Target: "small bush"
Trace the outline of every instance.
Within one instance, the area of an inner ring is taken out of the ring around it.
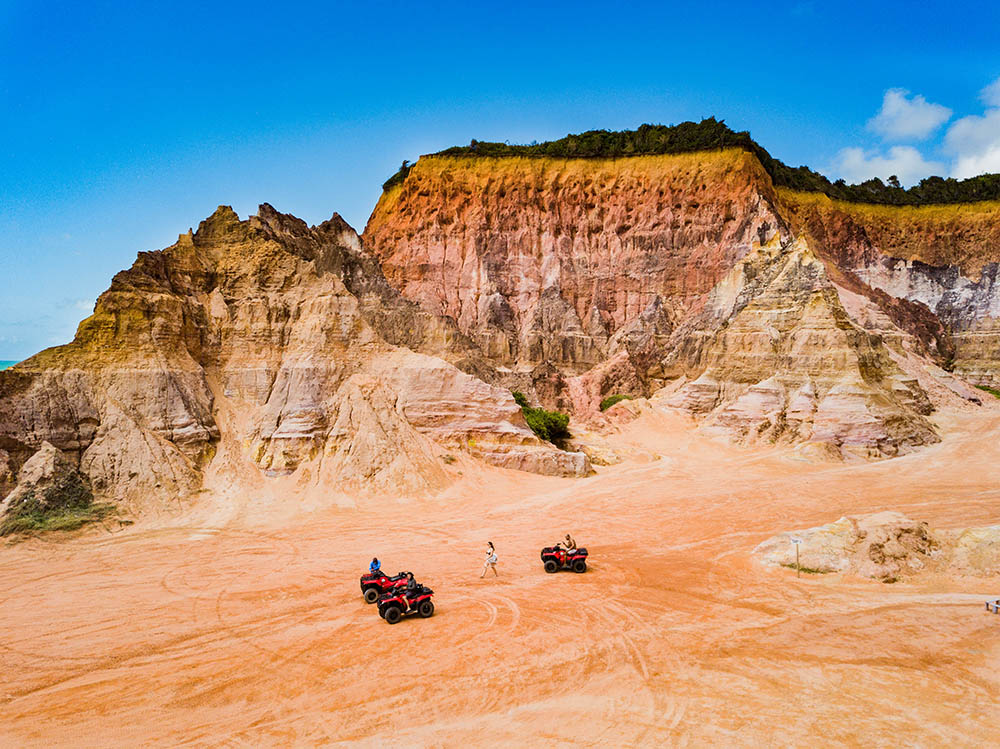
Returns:
[[[977,388],[990,394],[997,398],[1000,398],[1000,390],[999,390],[986,386],[976,385]]]
[[[529,427],[539,438],[550,442],[568,437],[569,433],[568,429],[569,415],[561,412],[545,410],[541,408],[531,407],[523,393],[519,391],[511,391],[515,401],[521,408],[522,412]]]
[[[568,426],[569,416],[565,413],[549,411],[539,408],[529,408],[524,410],[525,419],[532,430],[540,438],[547,441],[551,441],[569,436]]]
[[[603,399],[600,404],[600,411],[605,411],[612,406],[623,400],[631,400],[632,396],[624,394],[614,394]]]

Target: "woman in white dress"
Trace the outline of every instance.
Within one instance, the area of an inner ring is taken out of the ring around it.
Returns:
[[[493,543],[489,540],[486,552],[486,557],[482,573],[480,577],[483,578],[486,574],[488,570],[492,568],[495,576],[498,576],[496,565],[498,560]]]

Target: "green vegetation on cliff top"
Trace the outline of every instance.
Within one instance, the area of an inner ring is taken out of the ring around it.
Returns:
[[[468,146],[455,146],[431,155],[450,157],[492,157],[619,158],[644,155],[676,154],[731,148],[743,149],[756,156],[777,186],[801,191],[822,193],[832,198],[852,202],[898,205],[915,205],[961,203],[1000,199],[1000,174],[989,174],[962,180],[932,176],[907,190],[893,177],[886,183],[876,178],[854,185],[838,180],[834,182],[805,166],[793,168],[774,158],[745,131],[735,133],[723,121],[710,117],[698,123],[686,122],[670,126],[645,124],[632,131],[593,130],[548,142],[517,145],[472,140]],[[383,186],[386,190],[404,181],[412,167],[407,161]]]

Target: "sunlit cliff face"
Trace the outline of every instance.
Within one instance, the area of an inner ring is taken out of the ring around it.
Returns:
[[[493,359],[506,365],[529,365],[549,360],[574,373],[586,370],[615,351],[614,336],[644,316],[655,316],[660,335],[700,304],[704,296],[753,245],[778,233],[781,225],[771,206],[772,193],[757,162],[742,151],[602,160],[426,158],[419,161],[403,184],[382,195],[364,233],[365,244],[381,259],[386,276],[405,296],[454,319]]]
[[[903,326],[926,324],[928,311],[939,321],[947,335],[947,349],[939,352],[950,368],[973,383],[987,386],[1000,384],[1000,202],[910,207],[860,205],[828,200],[825,196],[780,191],[781,203],[794,227],[807,234],[823,255],[866,285],[893,298],[915,302],[915,307],[898,322]]]
[[[391,284],[426,309],[451,317],[495,366],[526,372],[553,365],[566,379],[567,398],[549,400],[586,414],[595,404],[578,400],[581,390],[596,398],[641,381],[647,395],[663,385],[678,391],[670,399],[745,441],[825,440],[867,455],[890,455],[937,438],[924,416],[934,408],[920,384],[899,362],[911,353],[980,379],[1000,354],[972,343],[991,325],[995,206],[900,209],[865,206],[837,210],[827,198],[775,189],[755,157],[738,149],[708,153],[604,159],[424,157],[401,183],[384,192],[363,234],[366,247],[377,255]],[[926,262],[946,262],[930,272],[938,279],[937,299],[888,277],[917,249]],[[970,287],[947,262],[985,274]],[[538,395],[552,391],[549,374]]]
[[[746,443],[800,445],[825,458],[882,458],[909,452],[939,439],[929,415],[941,405],[974,406],[983,394],[967,383],[997,386],[1000,369],[1000,205],[896,208],[840,203],[812,194],[777,190],[755,157],[741,149],[678,155],[601,159],[425,157],[381,197],[361,238],[337,216],[314,228],[265,204],[246,221],[224,206],[166,250],[141,254],[132,268],[117,275],[71,344],[42,352],[0,376],[0,493],[13,488],[20,467],[47,442],[73,461],[99,495],[138,501],[195,494],[209,484],[252,487],[272,480],[296,496],[372,489],[416,493],[441,490],[459,471],[440,456],[452,450],[503,467],[573,477],[591,472],[587,440],[613,424],[598,407],[610,394],[650,398],[655,407],[684,409],[706,430]],[[534,435],[509,390],[522,390],[531,402],[571,413],[574,441],[560,449]]]

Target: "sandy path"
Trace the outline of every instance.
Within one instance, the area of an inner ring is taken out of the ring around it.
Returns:
[[[205,514],[145,521],[120,533],[91,532],[67,541],[35,540],[0,549],[0,743],[11,745],[303,745],[351,742],[410,745],[547,743],[584,745],[825,744],[964,746],[991,744],[1000,714],[1000,618],[984,614],[982,600],[1000,595],[1000,580],[928,578],[892,586],[838,576],[803,577],[754,565],[748,551],[777,531],[829,522],[845,513],[897,509],[945,528],[1000,522],[1000,416],[993,412],[941,417],[951,437],[917,455],[867,466],[811,466],[779,452],[754,453],[706,441],[677,419],[648,416],[620,437],[659,459],[624,463],[575,482],[483,468],[434,502],[367,502],[362,509],[326,509],[287,518],[287,508],[240,507],[240,524],[204,525]],[[361,600],[356,578],[375,552],[390,570],[411,569],[437,592],[435,617],[388,626]],[[544,575],[536,551],[568,530],[592,552],[590,573]],[[498,545],[500,579],[477,578],[485,540]]]

